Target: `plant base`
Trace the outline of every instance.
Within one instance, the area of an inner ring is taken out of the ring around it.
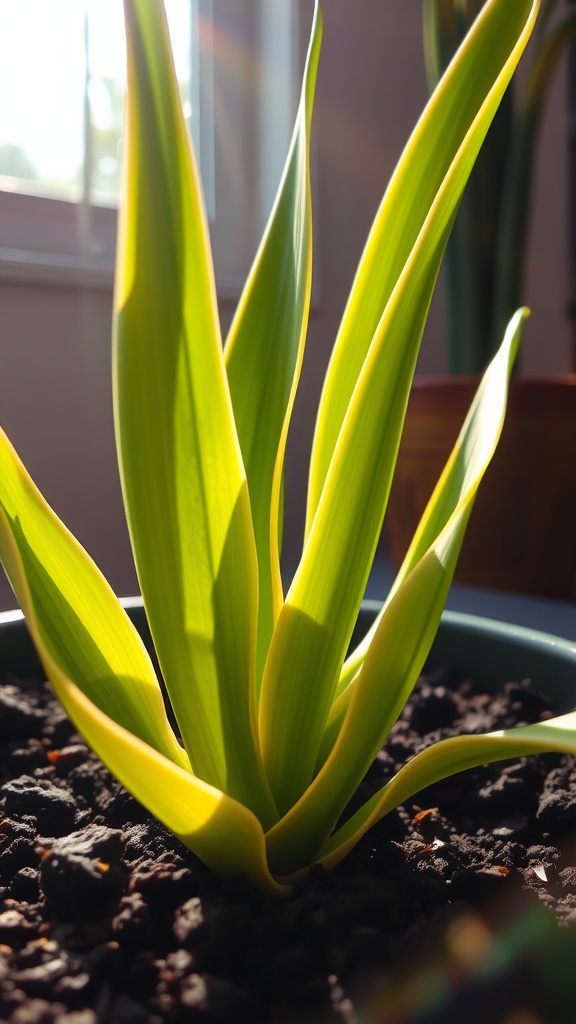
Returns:
[[[377,1024],[393,1019],[430,1024],[503,1020],[524,1009],[541,1020],[572,1021],[576,986],[573,973],[576,938],[576,772],[573,759],[552,755],[465,773],[423,793],[380,823],[340,867],[328,875],[319,869],[284,902],[262,896],[245,885],[217,879],[139,806],[85,747],[45,684],[11,682],[0,689],[3,818],[0,827],[0,1016],[13,1024],[156,1024],[191,1021],[278,1024]],[[423,679],[357,797],[362,800],[420,745],[462,729],[491,729],[548,714],[549,702],[526,684],[511,684],[492,698],[479,686],[438,673]]]

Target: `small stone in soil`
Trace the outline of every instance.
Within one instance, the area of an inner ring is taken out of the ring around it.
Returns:
[[[41,862],[40,876],[42,890],[51,913],[62,920],[75,921],[97,921],[110,916],[116,909],[124,887],[124,878],[120,866],[69,853],[60,854],[47,850]]]
[[[40,831],[53,836],[63,836],[73,827],[76,813],[76,804],[72,794],[46,780],[37,780],[29,776],[22,777],[6,782],[0,790],[4,803],[4,810],[7,816],[17,818],[28,816],[35,818]]]

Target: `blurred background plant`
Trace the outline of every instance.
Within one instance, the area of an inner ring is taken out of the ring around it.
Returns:
[[[509,316],[523,302],[523,278],[538,133],[548,91],[561,57],[570,41],[576,34],[576,7],[572,4],[562,11],[557,0],[548,0],[542,7],[531,52],[524,57],[524,77],[519,80],[517,76],[505,94],[465,191],[447,250],[444,263],[446,300],[448,370],[455,374],[479,373],[499,346]],[[423,0],[423,34],[426,71],[431,92],[486,0]]]

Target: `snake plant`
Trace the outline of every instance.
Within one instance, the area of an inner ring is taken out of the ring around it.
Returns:
[[[468,766],[538,750],[576,750],[576,714],[489,735],[449,739],[421,752],[347,821],[339,823],[346,806],[402,709],[425,660],[438,625],[476,492],[501,431],[509,376],[525,311],[516,312],[482,383],[400,572],[370,632],[355,650],[348,650],[382,525],[422,331],[455,212],[480,146],[534,25],[539,0],[489,0],[425,109],[385,192],[353,283],[320,400],[309,480],[306,534],[301,560],[286,593],[279,573],[285,445],[302,362],[311,294],[312,228],[309,158],[312,109],[322,31],[322,13],[316,4],[295,127],[277,197],[225,344],[221,340],[210,244],[198,173],[179,99],[162,0],[124,0],[128,59],[124,181],[118,243],[113,352],[115,431],[126,514],[143,600],[176,727],[172,726],[151,660],[122,606],[94,564],[43,499],[4,434],[0,439],[0,555],[55,693],[91,746],[125,786],[216,873],[250,878],[255,885],[277,894],[316,863],[332,868],[383,814],[425,785]]]

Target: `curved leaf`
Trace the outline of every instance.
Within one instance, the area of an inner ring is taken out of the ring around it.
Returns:
[[[480,385],[445,468],[430,498],[408,550],[383,607],[366,635],[344,664],[336,692],[336,701],[331,711],[329,728],[333,736],[336,720],[341,722],[350,694],[337,710],[338,700],[356,676],[392,597],[441,531],[457,508],[469,483],[469,477],[473,466],[477,468],[483,439],[484,443],[489,435],[482,432],[478,416],[482,414],[481,404],[486,401],[488,388],[502,364],[502,358],[505,351],[509,368],[513,363],[518,349],[523,321],[529,312],[525,308],[517,311],[509,323],[500,353],[493,360]],[[487,409],[495,417],[494,426],[501,429],[505,412],[504,404],[505,397],[502,393],[498,400],[490,397],[484,409],[484,417]]]
[[[492,0],[479,18],[424,115],[392,181],[360,267],[327,380],[320,416],[320,439],[311,481],[312,508],[321,492],[298,570],[279,617],[265,670],[260,703],[260,728],[263,760],[279,811],[284,814],[299,798],[312,778],[324,726],[368,577],[385,510],[420,341],[440,263],[461,193],[489,124],[526,43],[538,5],[525,0],[512,6],[503,0]],[[380,299],[392,290],[373,338],[369,334],[380,311]]]
[[[530,205],[535,164],[535,149],[549,88],[562,57],[576,33],[576,10],[569,11],[545,36],[542,27],[544,9],[540,18],[541,38],[531,61],[526,83],[518,102],[509,139],[506,170],[501,186],[501,194],[493,265],[492,336],[497,338],[511,311],[521,302]]]
[[[209,241],[198,176],[181,107],[163,7],[157,0],[124,0],[128,50],[128,79],[125,174],[120,223],[115,302],[114,384],[116,436],[125,505],[140,584],[154,642],[176,717],[195,773],[214,786],[238,798],[268,823],[276,817],[259,756],[255,718],[254,683],[258,590],[256,556],[247,484],[235,429],[222,352]]]
[[[54,665],[50,672],[56,693],[78,728],[101,759],[129,791],[210,868],[223,876],[246,877],[260,889],[278,895],[286,890],[271,875],[267,867],[263,831],[258,819],[243,805],[175,765],[96,708],[82,692]]]
[[[282,474],[288,428],[303,358],[310,300],[312,268],[312,220],[309,160],[310,148],[310,126],[322,31],[321,12],[316,3],[299,109],[286,165],[269,222],[233,321],[225,350],[225,358],[237,429],[247,475],[258,555],[260,591],[257,681],[260,679],[272,632],[283,599],[278,545]]]
[[[518,345],[523,314],[521,310],[512,322],[501,347],[482,380],[461,435],[425,513],[392,594],[379,617],[359,671],[332,708],[320,760],[322,767],[298,803],[266,836],[270,864],[276,873],[285,874],[310,862],[338,820],[400,714],[425,661],[437,631],[469,517],[480,482],[494,452],[504,420],[508,380]]]
[[[533,28],[539,7],[539,0],[488,0],[431,98],[411,137],[387,189],[362,256],[344,315],[326,378],[315,435],[308,498],[307,535],[311,528],[327,473],[357,380],[382,315],[416,243],[439,192],[446,192],[447,182],[458,165],[463,176],[456,189],[460,195],[473,162]]]
[[[189,767],[187,755],[178,743],[168,722],[160,689],[150,659],[138,634],[101,573],[81,546],[64,526],[40,494],[4,433],[0,430],[0,557],[23,612],[41,659],[50,677],[48,665],[55,665],[78,685],[99,708],[167,757],[184,768]]]
[[[461,771],[495,761],[510,759],[529,754],[556,751],[563,753],[576,753],[576,711],[541,723],[480,735],[468,735],[440,741],[415,755],[386,786],[381,789],[326,842],[319,853],[317,861],[327,870],[333,868],[356,844],[369,828],[391,810],[425,787]]]

